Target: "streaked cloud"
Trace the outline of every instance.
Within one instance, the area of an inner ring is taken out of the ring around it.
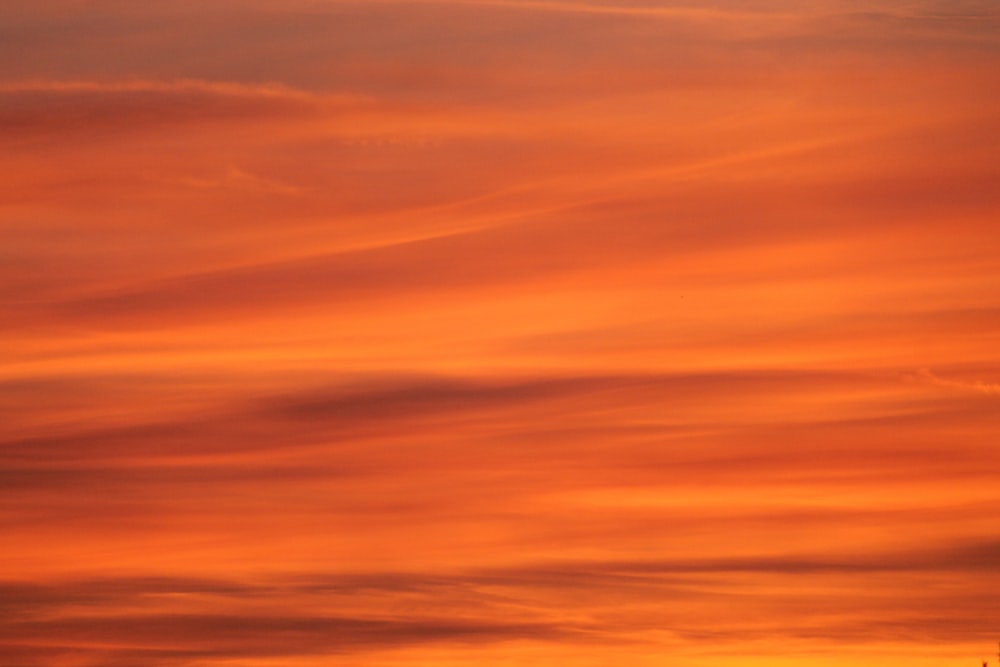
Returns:
[[[538,665],[833,665],[943,667],[976,659],[996,633],[999,392],[996,114],[997,12],[992,2],[664,1],[493,0],[100,2],[10,0],[0,11],[0,454],[0,662],[18,667],[246,667]]]

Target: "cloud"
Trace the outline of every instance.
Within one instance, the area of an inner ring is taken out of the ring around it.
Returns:
[[[925,382],[936,386],[964,390],[972,392],[990,395],[995,395],[1000,394],[1000,383],[994,383],[975,380],[963,380],[942,378],[928,369],[922,369],[907,378],[919,382]]]
[[[3,644],[14,644],[14,653],[33,653],[21,647],[39,646],[43,655],[52,637],[58,637],[57,646],[92,646],[96,643],[124,646],[123,653],[130,656],[150,651],[168,664],[189,664],[193,658],[230,659],[244,657],[260,657],[351,654],[363,651],[382,650],[433,643],[452,643],[486,645],[507,640],[553,640],[566,633],[554,627],[521,623],[496,623],[456,620],[365,619],[285,614],[275,616],[204,614],[132,614],[124,616],[81,617],[41,622],[17,621],[0,626],[0,656],[4,651]]]
[[[0,337],[4,338],[0,387],[0,663],[17,667],[198,667],[326,664],[543,665],[718,663],[736,654],[758,664],[878,664],[890,652],[936,667],[966,654],[995,621],[998,409],[996,211],[996,8],[990,2],[726,0],[686,4],[664,0],[180,0],[164,4],[111,0],[10,0],[0,24]]]
[[[0,656],[41,661],[49,651],[105,652],[106,665],[144,654],[167,665],[182,665],[193,659],[280,658],[308,655],[348,655],[434,644],[469,646],[480,652],[509,641],[591,646],[625,646],[634,642],[635,633],[656,627],[686,641],[728,641],[747,637],[868,643],[902,639],[915,629],[938,641],[980,640],[988,628],[989,595],[952,587],[913,589],[912,580],[943,581],[956,572],[978,572],[987,577],[999,552],[996,539],[974,543],[932,546],[922,551],[869,552],[843,556],[758,556],[694,559],[540,562],[493,569],[423,572],[316,572],[249,580],[164,577],[131,577],[64,580],[42,584],[10,581],[0,584],[5,621],[0,628]],[[707,618],[683,611],[703,605],[724,605],[725,611]],[[384,602],[396,600],[394,613],[388,613]],[[764,608],[783,616],[759,616]],[[872,573],[879,573],[878,586],[870,584]]]
[[[1000,554],[1000,540],[984,540],[979,542],[926,548],[914,547],[905,551],[835,556],[752,556],[729,558],[686,560],[668,560],[656,562],[627,561],[596,564],[593,570],[614,575],[646,574],[765,573],[789,575],[793,576],[825,573],[858,574],[869,572],[948,571],[965,572],[977,570],[990,570],[991,564]]]
[[[95,136],[117,136],[138,131],[163,131],[213,123],[229,123],[266,118],[277,119],[314,114],[324,105],[358,105],[359,99],[346,96],[319,96],[278,84],[242,84],[232,81],[182,80],[58,81],[44,80],[0,83],[0,125],[9,143],[22,144],[29,141],[78,139],[91,141]]]
[[[124,577],[44,583],[0,582],[0,607],[6,615],[0,626],[0,657],[34,665],[62,652],[91,657],[102,665],[125,663],[130,659],[151,660],[152,664],[185,665],[193,660],[337,655],[390,650],[437,643],[487,647],[504,641],[561,641],[575,632],[550,622],[518,621],[461,614],[446,616],[411,614],[374,615],[360,611],[355,615],[332,614],[325,608],[294,612],[295,607],[314,607],[322,598],[318,588],[296,584],[168,577]]]
[[[0,442],[0,451],[9,464],[31,461],[92,461],[107,457],[127,460],[179,455],[250,452],[263,448],[284,448],[392,433],[411,434],[412,425],[527,409],[534,404],[570,401],[561,408],[571,414],[576,410],[573,401],[603,401],[607,406],[669,403],[677,406],[711,400],[747,398],[758,392],[780,395],[805,387],[847,388],[881,382],[853,373],[775,371],[724,372],[714,373],[583,375],[451,377],[447,376],[388,375],[361,376],[335,385],[267,395],[233,395],[224,390],[219,398],[182,411],[169,421],[142,420],[81,429],[42,426]],[[48,384],[36,389],[42,394],[69,390]],[[123,392],[136,380],[124,378]]]

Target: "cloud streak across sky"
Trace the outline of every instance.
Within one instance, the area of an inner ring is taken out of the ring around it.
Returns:
[[[973,664],[997,639],[1000,494],[1000,254],[997,141],[1000,16],[993,2],[712,1],[567,2],[555,0],[85,2],[8,0],[0,10],[0,635],[0,663],[14,667],[536,666],[915,665]]]

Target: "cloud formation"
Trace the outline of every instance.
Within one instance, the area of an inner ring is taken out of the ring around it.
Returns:
[[[207,0],[158,3],[8,0],[0,11],[0,237],[0,663],[14,667],[237,667],[594,665],[884,665],[887,661],[945,667],[977,658],[996,630],[1000,345],[996,67],[1000,34],[993,2],[720,0],[710,2],[533,0]]]

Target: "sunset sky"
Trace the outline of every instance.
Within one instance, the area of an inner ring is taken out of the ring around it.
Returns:
[[[1000,613],[1000,3],[990,0],[5,0],[0,1],[0,667],[951,667],[995,665]]]

